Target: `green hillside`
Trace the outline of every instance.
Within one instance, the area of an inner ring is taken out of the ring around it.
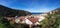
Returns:
[[[12,17],[19,16],[17,17],[22,16],[31,15],[31,13],[27,11],[14,9],[6,7],[7,6],[0,5],[0,28],[15,28],[16,27],[15,24],[11,24],[10,21],[9,21],[3,17]]]
[[[42,24],[41,23],[42,27],[43,28],[59,28],[60,20],[60,8],[58,8],[50,12],[53,12],[52,14],[48,14],[47,12],[48,16],[47,15],[46,19],[41,22]],[[57,10],[58,11],[56,11],[56,10]],[[54,12],[54,11],[55,11],[55,12]]]
[[[31,13],[27,11],[21,10],[14,9],[6,7],[7,6],[0,5],[0,16],[11,16],[12,17],[17,16],[21,16],[25,15],[23,16],[30,15],[31,15]]]

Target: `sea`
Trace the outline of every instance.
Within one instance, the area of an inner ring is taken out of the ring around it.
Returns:
[[[33,16],[42,14],[44,13],[32,13]]]
[[[34,14],[44,14],[42,13],[31,13]]]

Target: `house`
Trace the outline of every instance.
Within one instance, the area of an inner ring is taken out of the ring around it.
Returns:
[[[32,16],[25,17],[27,16],[22,16],[18,18],[17,18],[15,22],[18,23],[16,22],[24,23],[30,25],[30,24],[33,25],[31,24],[37,25],[38,24],[39,25],[41,23],[38,23],[44,19],[46,18],[43,16],[37,17],[35,16],[36,17]]]
[[[9,20],[10,20],[14,19],[16,23],[22,23],[31,24],[35,24],[43,20],[44,19],[46,18],[43,16],[38,17],[40,16],[21,16],[16,18],[12,17],[4,17],[7,18]]]
[[[40,25],[40,22],[46,18],[43,16],[21,16],[19,17],[4,17],[7,18],[10,20],[11,20],[12,24],[17,23],[17,24],[21,23],[29,25],[29,28],[31,26],[35,26]]]

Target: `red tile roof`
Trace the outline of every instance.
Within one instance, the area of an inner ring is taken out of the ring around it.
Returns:
[[[36,17],[32,18],[29,18],[29,19],[32,23],[36,23],[38,20],[38,18]]]
[[[21,16],[20,19],[21,22],[25,20],[25,17],[23,16]]]
[[[33,23],[39,22],[38,21],[38,17],[28,17],[27,19],[31,21]],[[23,16],[21,17],[20,18],[20,22],[24,21],[25,19],[25,17]]]

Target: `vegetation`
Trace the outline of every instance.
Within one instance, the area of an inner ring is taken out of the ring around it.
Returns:
[[[5,16],[9,16],[9,17],[15,17],[15,16],[26,16],[26,15],[31,15],[31,13],[27,11],[23,11],[23,10],[16,10],[0,5],[0,28],[15,28],[16,26],[15,24],[11,24],[10,21],[7,20],[7,19],[4,18]],[[46,17],[46,19],[43,20],[42,22],[40,22],[42,27],[41,28],[58,28],[60,23],[60,8],[56,9],[51,12],[56,11],[54,14],[50,14]],[[25,24],[22,24],[17,26],[21,26],[22,25],[22,27],[26,27],[24,26]],[[57,10],[57,11],[56,11]]]
[[[4,18],[5,17],[10,17],[21,16],[31,15],[31,13],[27,11],[21,10],[12,9],[4,6],[0,5],[0,28],[16,28],[16,24],[12,24],[11,22]]]
[[[27,11],[21,10],[13,9],[0,5],[0,16],[7,16],[11,17],[18,16],[22,16],[31,15],[31,13]]]
[[[42,24],[41,23],[42,27],[43,28],[58,28],[60,23],[60,9],[58,8],[59,9],[55,9],[58,11],[53,14],[49,14],[46,18],[46,19],[41,22]],[[54,10],[54,11],[55,11],[56,10]],[[53,11],[52,10],[52,12],[53,12]]]

